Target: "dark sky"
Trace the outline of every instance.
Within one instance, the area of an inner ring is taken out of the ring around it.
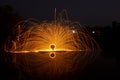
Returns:
[[[69,19],[73,21],[78,21],[83,24],[90,25],[111,25],[111,23],[114,19],[115,20],[119,22],[120,22],[120,0],[0,0],[0,5],[4,5],[7,4],[12,5],[15,10],[18,11],[19,14],[28,18],[34,18],[39,20],[43,20],[54,19],[54,9],[57,8],[57,13],[64,9],[66,9],[68,13]]]

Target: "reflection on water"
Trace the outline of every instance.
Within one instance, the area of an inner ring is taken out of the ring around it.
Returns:
[[[54,59],[55,57],[56,59],[56,53],[54,52],[50,52],[49,55],[49,57]]]
[[[92,52],[83,52],[85,51],[71,52],[60,51],[58,52],[43,52],[35,53],[19,54],[9,54],[12,55],[12,60],[15,65],[19,70],[19,73],[23,72],[24,73],[28,75],[30,77],[34,79],[44,79],[42,80],[50,79],[55,80],[53,79],[57,80],[63,78],[61,79],[66,79],[71,77],[69,76],[77,73],[79,72],[80,74],[82,71],[85,67],[85,66],[93,61],[94,61],[95,58],[97,54]],[[19,75],[19,77],[22,77],[22,75]]]

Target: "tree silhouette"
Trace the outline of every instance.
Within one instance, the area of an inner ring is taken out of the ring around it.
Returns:
[[[8,5],[3,5],[5,6],[0,6],[0,48],[2,48],[8,36],[12,35],[11,30],[12,32],[12,28],[14,28],[15,24],[21,20],[21,18],[13,8],[12,6]]]

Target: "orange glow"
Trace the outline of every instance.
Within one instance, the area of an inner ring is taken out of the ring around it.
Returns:
[[[56,58],[56,54],[53,52],[52,51],[49,55],[49,57],[53,59]]]
[[[96,53],[90,53],[95,51],[100,49],[100,48],[96,41],[90,36],[85,27],[80,24],[77,22],[70,22],[69,20],[65,20],[61,18],[52,22],[44,22],[40,23],[33,20],[29,20],[21,21],[21,22],[17,24],[12,33],[13,33],[13,35],[9,37],[5,45],[4,46],[4,50],[9,53],[13,53],[13,60],[18,67],[16,69],[20,70],[20,69],[24,70],[19,72],[21,76],[21,72],[25,72],[33,77],[33,75],[36,76],[40,77],[40,76],[44,77],[43,80],[59,80],[59,78],[57,79],[53,79],[51,78],[62,77],[58,75],[66,76],[68,73],[72,73],[72,75],[75,71],[82,70],[86,65],[94,60],[96,56]],[[64,80],[68,77],[65,77],[65,79],[62,79],[60,80]],[[34,78],[37,79],[43,79],[41,78]],[[48,78],[49,79],[44,79],[44,78]],[[74,30],[73,28],[74,26]]]
[[[4,48],[6,52],[19,53],[27,53],[31,52],[52,51],[93,51],[99,49],[99,46],[93,38],[89,35],[84,27],[80,27],[80,30],[75,30],[75,33],[72,32],[72,28],[70,26],[76,26],[76,24],[74,25],[75,24],[70,25],[70,23],[69,22],[65,24],[66,23],[58,22],[54,23],[54,22],[49,23],[47,22],[40,23],[40,24],[32,22],[28,22],[31,23],[29,26],[25,26],[25,22],[24,25],[18,25],[18,29],[15,29],[17,30],[13,32],[18,32],[14,35],[19,34],[13,39],[11,39],[9,38],[7,43],[5,44],[5,48]],[[77,26],[82,26],[79,24],[77,24]]]

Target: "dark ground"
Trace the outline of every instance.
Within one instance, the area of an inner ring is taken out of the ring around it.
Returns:
[[[85,68],[85,70],[83,70],[82,74],[75,74],[72,76],[70,76],[72,77],[64,80],[91,80],[106,79],[114,80],[118,79],[116,80],[120,79],[119,73],[120,73],[119,69],[118,64],[115,58],[111,57],[107,57],[105,56],[99,55],[93,63]],[[19,68],[18,70],[17,67],[10,61],[11,59],[10,60],[11,56],[9,55],[4,55],[0,56],[0,80],[8,80],[6,79],[15,80],[37,80],[30,77],[26,74],[24,72],[18,73],[19,72]],[[22,75],[22,77],[19,76]],[[6,59],[7,57],[7,61]]]
[[[92,80],[97,79],[95,80],[102,79],[106,79],[110,80],[108,79],[113,80],[120,79],[119,73],[120,73],[117,62],[115,58],[109,57],[99,56],[96,60],[91,66],[90,68],[89,66],[89,68],[85,74],[85,79],[90,80]]]

